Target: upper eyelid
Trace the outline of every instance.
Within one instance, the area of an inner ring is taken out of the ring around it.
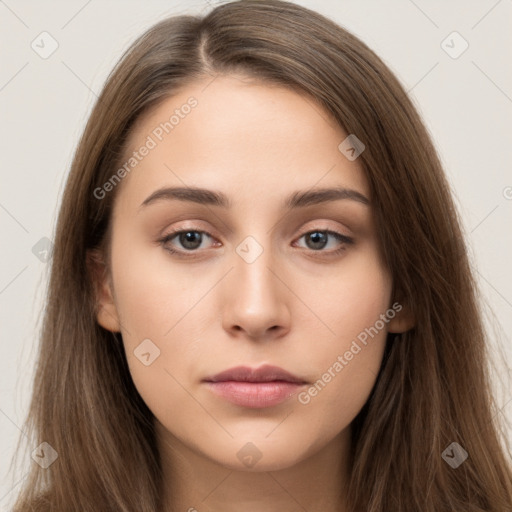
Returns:
[[[311,220],[307,222],[301,222],[301,224],[306,224],[313,226],[301,232],[304,234],[314,230],[323,231],[332,231],[334,232],[347,231],[347,233],[339,233],[352,238],[353,231],[349,226],[333,219],[329,220],[338,224],[343,224],[343,227],[333,227],[325,226],[320,225],[328,221],[324,220]],[[217,238],[212,232],[218,231],[216,229],[210,230],[212,229],[200,227],[202,223],[211,224],[207,221],[199,219],[182,220],[185,224],[183,227],[179,227],[175,229],[170,229],[169,234],[174,233],[175,234],[184,231],[195,231],[205,233],[212,237]],[[190,222],[190,227],[186,224]],[[162,230],[165,232],[169,228]],[[228,230],[232,232],[232,229]]]

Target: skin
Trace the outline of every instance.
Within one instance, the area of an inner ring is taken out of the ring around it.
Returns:
[[[351,347],[351,343],[391,307],[392,281],[381,257],[370,206],[347,198],[286,212],[281,203],[293,191],[324,187],[348,187],[370,198],[367,181],[359,159],[350,162],[337,147],[348,136],[312,98],[284,88],[230,75],[194,82],[141,118],[130,135],[127,157],[144,143],[150,133],[193,95],[199,103],[119,184],[113,214],[110,273],[98,286],[98,323],[110,331],[121,332],[133,381],[156,418],[156,428],[164,472],[166,510],[277,512],[302,510],[330,512],[346,510],[343,488],[349,476],[350,425],[367,400],[380,369],[387,332],[404,332],[414,321],[402,310],[349,361],[307,405],[294,396],[277,406],[255,409],[238,406],[212,394],[201,379],[237,365],[257,367],[265,363],[279,366],[313,384]],[[156,189],[169,186],[195,186],[224,192],[233,203],[231,209],[164,199],[140,206]],[[212,236],[196,234],[196,248],[187,251],[186,240],[177,236],[165,245],[158,241],[172,229],[203,230]],[[133,353],[142,340],[149,339],[161,350],[159,356],[147,367]],[[248,235],[254,237],[263,252],[249,264],[235,250]],[[353,238],[354,244],[343,244],[329,234],[324,247],[305,233],[328,229]],[[250,468],[236,455],[251,442],[262,457]],[[167,252],[166,245],[185,254],[181,258]]]

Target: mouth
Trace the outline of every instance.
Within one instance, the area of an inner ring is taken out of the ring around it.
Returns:
[[[249,408],[262,408],[275,406],[285,401],[295,394],[301,387],[309,384],[305,380],[288,372],[281,368],[268,365],[255,369],[247,367],[235,367],[202,380],[214,394],[236,405]]]

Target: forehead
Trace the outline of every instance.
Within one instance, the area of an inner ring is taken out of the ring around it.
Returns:
[[[262,198],[280,200],[292,190],[334,186],[354,189],[368,197],[369,193],[363,169],[359,161],[349,161],[338,148],[348,135],[313,98],[290,89],[237,76],[218,76],[191,83],[163,101],[140,119],[130,134],[123,164],[132,161],[123,183],[123,197],[138,206],[153,191],[164,186],[195,186],[225,191],[236,202],[260,204]]]

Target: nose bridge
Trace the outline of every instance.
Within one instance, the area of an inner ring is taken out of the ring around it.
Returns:
[[[275,276],[271,270],[273,266],[273,252],[271,247],[270,236],[262,230],[258,234],[248,235],[236,246],[235,251],[237,255],[235,259],[235,279],[243,294],[244,299],[247,292],[252,299],[257,299],[263,295],[273,295],[275,284]],[[269,296],[265,299],[270,300]]]
[[[271,248],[270,236],[263,228],[248,235],[236,246],[233,262],[234,268],[229,281],[225,306],[223,315],[226,328],[242,329],[252,337],[262,336],[267,330],[277,326],[283,327],[288,321],[287,306],[286,308],[283,285],[278,277],[278,272],[274,267],[279,267],[274,258],[275,251]]]

